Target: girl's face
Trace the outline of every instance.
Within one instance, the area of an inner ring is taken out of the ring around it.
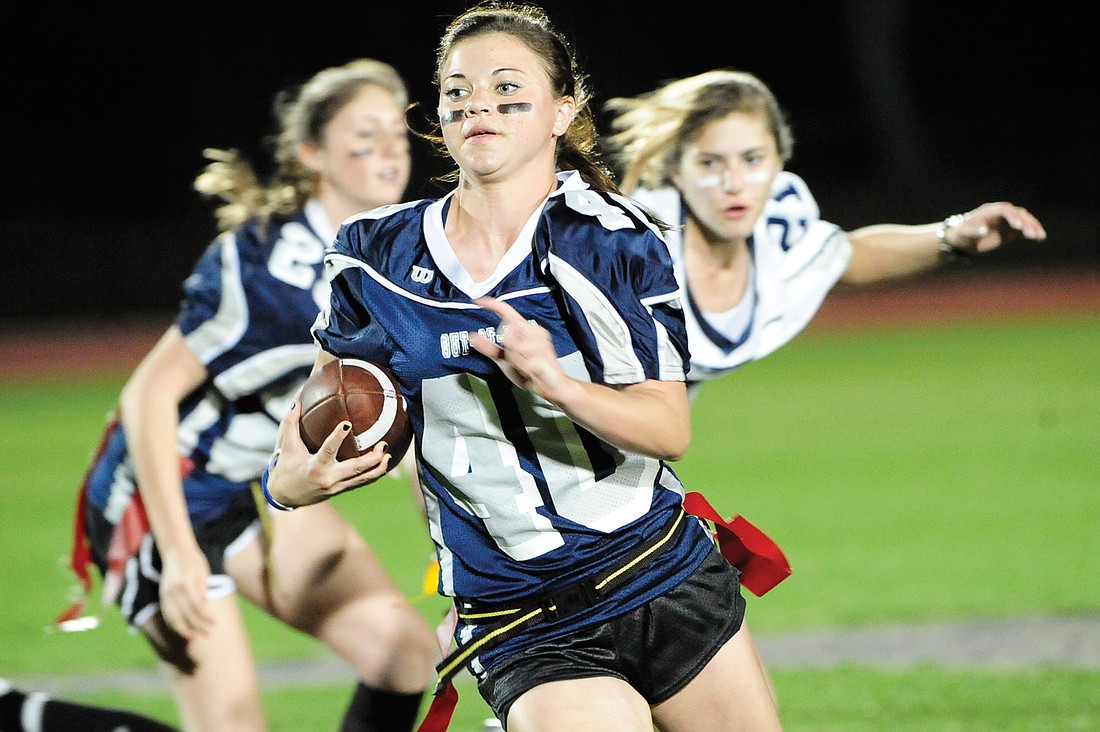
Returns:
[[[323,129],[321,145],[306,145],[298,152],[301,162],[319,175],[321,192],[334,193],[348,203],[350,209],[367,210],[381,205],[400,202],[408,183],[411,165],[404,111],[389,91],[370,83],[363,86]]]
[[[775,140],[763,114],[735,112],[703,126],[697,139],[685,146],[679,166],[672,178],[688,209],[688,213],[706,232],[708,236],[720,240],[744,241],[748,239],[768,200],[773,182],[782,165]]]
[[[572,97],[559,97],[551,89],[548,75],[540,58],[525,44],[510,34],[495,32],[475,36],[455,44],[441,68],[438,112],[447,149],[465,175],[490,180],[509,176],[519,171],[554,174],[556,138],[564,134],[572,120],[574,105]]]

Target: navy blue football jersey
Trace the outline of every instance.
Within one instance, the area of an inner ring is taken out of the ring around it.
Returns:
[[[684,381],[688,358],[684,320],[669,252],[649,218],[625,198],[591,189],[577,173],[562,173],[559,187],[533,215],[493,275],[475,283],[458,261],[445,237],[444,222],[452,196],[381,208],[345,222],[326,260],[332,282],[332,306],[320,315],[314,333],[322,348],[339,357],[362,358],[388,366],[400,381],[416,436],[418,468],[432,534],[440,562],[440,593],[490,603],[516,601],[608,568],[657,531],[680,509],[684,490],[671,468],[662,461],[614,447],[574,423],[558,407],[512,384],[494,363],[469,346],[473,332],[500,341],[499,317],[471,302],[484,294],[502,300],[549,332],[564,371],[575,378],[608,385],[628,385],[651,379]],[[700,563],[710,547],[709,537],[695,521],[677,545],[657,559],[649,570],[615,591],[609,599],[562,622],[561,627],[602,621],[642,604],[681,581]],[[556,628],[540,626],[539,638],[546,639]]]
[[[319,204],[310,201],[303,214],[261,225],[255,220],[217,238],[201,256],[183,287],[185,295],[176,321],[189,347],[208,370],[209,379],[181,403],[177,440],[180,457],[189,469],[183,487],[192,522],[198,526],[220,517],[263,471],[275,446],[278,427],[316,359],[317,349],[310,330],[330,294],[322,256],[336,234]],[[113,434],[89,476],[88,499],[115,523],[133,495],[136,479],[122,428]]]

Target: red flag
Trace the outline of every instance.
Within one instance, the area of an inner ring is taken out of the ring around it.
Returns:
[[[445,687],[433,698],[429,709],[416,732],[446,732],[458,702],[458,693],[452,682],[448,681]],[[454,633],[458,620],[457,610],[452,603],[443,619],[436,628],[436,636],[442,655],[446,656],[452,643]]]
[[[741,584],[759,597],[765,594],[790,575],[792,570],[785,556],[777,544],[746,519],[739,515],[728,521],[722,518],[701,493],[689,491],[684,498],[684,508],[690,514],[713,523],[715,536],[722,554],[730,563],[741,571]]]
[[[448,682],[441,693],[433,698],[427,713],[416,732],[446,732],[458,701],[458,693],[452,682]]]

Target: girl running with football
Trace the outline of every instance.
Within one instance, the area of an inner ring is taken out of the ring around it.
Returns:
[[[568,43],[538,6],[487,3],[460,14],[446,29],[437,51],[438,117],[442,142],[457,167],[455,188],[446,196],[362,215],[344,224],[326,261],[333,274],[332,301],[313,331],[322,348],[317,365],[348,356],[381,363],[397,374],[415,430],[419,478],[440,565],[439,592],[455,599],[457,650],[440,664],[441,682],[462,666],[474,673],[482,695],[510,732],[604,730],[686,732],[780,729],[778,716],[755,651],[740,632],[745,606],[736,570],[720,555],[703,525],[683,512],[684,489],[668,463],[683,456],[691,437],[686,389],[687,337],[670,256],[654,221],[622,195],[593,153],[597,140],[587,87]],[[315,455],[308,453],[298,434],[298,404],[283,421],[280,448],[265,476],[265,489],[275,507],[306,506],[382,477],[389,463],[383,447],[350,461],[334,459],[345,433],[338,427]]]

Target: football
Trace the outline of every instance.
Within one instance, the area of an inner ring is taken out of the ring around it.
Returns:
[[[303,442],[314,454],[337,425],[346,419],[353,427],[336,454],[339,460],[353,458],[370,451],[380,441],[386,441],[390,455],[390,469],[397,466],[409,447],[413,436],[406,410],[406,405],[395,378],[389,370],[377,364],[357,359],[339,359],[329,362],[307,379],[300,393],[302,408],[299,429]]]

